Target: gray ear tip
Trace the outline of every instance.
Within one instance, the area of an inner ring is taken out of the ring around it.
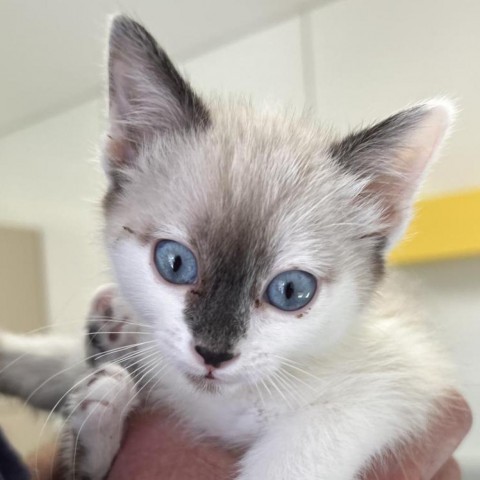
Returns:
[[[117,32],[122,32],[137,28],[140,26],[136,21],[124,14],[120,13],[114,13],[109,18],[110,32],[114,33]]]
[[[114,45],[126,39],[143,39],[149,36],[146,30],[141,24],[125,14],[113,14],[109,19],[109,34],[110,44]]]

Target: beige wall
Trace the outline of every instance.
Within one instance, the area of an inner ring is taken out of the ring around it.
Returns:
[[[44,259],[42,237],[39,231],[28,229],[20,229],[0,228],[0,295],[1,315],[0,328],[20,333],[31,332],[43,332],[46,325],[45,296],[43,275]],[[18,450],[23,453],[28,453],[52,436],[52,425],[45,425],[46,415],[32,412],[20,400],[0,398],[0,425],[9,439]]]
[[[101,245],[100,225],[97,204],[101,189],[103,176],[94,161],[97,141],[100,137],[101,102],[96,100],[0,139],[0,224],[40,229],[43,234],[45,257],[45,274],[49,319],[51,323],[63,322],[67,324],[82,322],[91,291],[105,280],[105,263]]]
[[[44,287],[44,256],[41,232],[28,229],[12,229],[0,227],[0,293],[1,317],[1,328],[6,328],[15,332],[27,332],[46,325],[46,293]]]

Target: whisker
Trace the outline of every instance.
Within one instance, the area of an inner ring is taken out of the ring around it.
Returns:
[[[153,385],[151,385],[147,395],[146,394],[146,399],[145,403],[148,404],[150,397],[150,396],[152,392],[158,385],[165,376],[166,372],[166,368],[167,366],[168,365],[164,364],[159,372],[159,373],[163,373],[157,380]],[[146,385],[148,385],[148,383],[152,380],[148,380]]]
[[[65,425],[68,421],[73,413],[75,412],[78,407],[78,405],[76,405],[67,417],[64,417],[64,421],[63,424]],[[89,376],[93,376],[99,369],[94,369]],[[155,352],[150,355],[148,356],[152,356]],[[142,353],[144,352],[140,352],[138,353]],[[89,377],[85,377],[85,379],[87,378]],[[114,363],[116,362],[111,362]],[[138,367],[141,368],[143,367]]]
[[[149,344],[152,343],[156,343],[156,340],[150,340],[146,341],[137,343],[129,344],[121,347],[117,347],[113,349],[110,349],[100,353],[92,355],[86,358],[92,358],[92,357],[96,360],[112,354],[113,353],[117,353],[120,351],[126,350]]]
[[[96,372],[92,371],[92,372],[78,381],[64,393],[56,403],[49,413],[46,419],[43,423],[42,427],[38,436],[38,441],[39,443],[44,431],[46,426],[49,422],[53,414],[56,410],[59,405],[67,395],[84,381],[91,377]],[[36,455],[36,465],[38,465],[38,456],[39,450],[37,450]],[[58,435],[60,435],[60,431],[57,436],[58,441]],[[63,424],[62,427],[63,429]]]
[[[285,365],[286,365],[290,368],[298,371],[308,376],[317,380],[322,380],[320,377],[316,376],[310,372],[297,366],[293,364],[289,363],[289,360],[279,356],[275,355],[276,357],[281,359]]]
[[[301,366],[304,366],[304,363],[301,363],[289,358],[284,357],[277,354],[273,354],[271,355],[290,364]]]
[[[55,378],[80,365],[90,359],[94,359],[98,358],[97,354],[96,354],[85,357],[81,357],[83,358],[79,361],[75,362],[67,367],[59,371],[52,375],[37,386],[24,401],[24,405],[27,405],[33,396],[43,387],[49,382]],[[133,346],[141,345],[149,343],[153,343],[155,341],[151,340],[153,341],[143,342],[140,344],[136,344]],[[133,348],[130,346],[126,347],[118,347],[119,350],[123,350],[127,348]],[[118,349],[113,349],[107,352],[110,353],[114,353]]]
[[[289,395],[292,400],[297,407],[300,407],[303,403],[303,398],[299,395],[291,381],[280,374],[281,372],[277,370],[276,375],[277,380],[284,386],[285,390],[285,395]]]
[[[13,359],[13,360],[9,362],[4,366],[0,369],[0,375],[7,369],[11,367],[21,360],[23,358],[26,356],[30,355],[31,353],[30,351],[26,351]],[[106,333],[119,333],[117,332],[103,332]],[[149,333],[145,332],[144,335],[149,335]],[[59,335],[58,336],[54,334],[53,334],[57,339]],[[82,334],[82,336],[84,335],[88,335],[88,333],[84,333],[86,334]],[[132,344],[131,346],[133,347],[136,345]],[[131,333],[135,333],[137,332],[133,332]]]
[[[159,368],[158,373],[162,373],[165,368],[165,364],[164,366],[160,366],[160,361],[157,357],[157,359],[153,359],[156,361],[150,362],[149,367],[151,368],[145,369],[144,368],[144,372],[141,378],[138,382],[140,385],[144,377],[148,375],[156,369]],[[134,399],[138,398],[139,397],[141,392],[146,388],[151,381],[151,379],[150,379],[138,389],[136,391]],[[156,382],[156,386],[163,377],[163,376],[158,379],[159,380]],[[123,408],[122,414],[128,406],[128,405]]]
[[[286,383],[291,386],[291,393],[298,401],[298,407],[305,405],[306,399],[301,395],[296,387],[294,382],[299,382],[310,390],[317,395],[318,390],[314,388],[310,385],[294,375],[289,372],[285,370],[279,370],[277,373],[281,376]]]
[[[129,372],[137,385],[143,378],[142,376],[139,380],[137,377],[141,372],[144,372],[147,367],[153,362],[158,361],[158,353],[159,352],[155,351],[154,352],[150,354],[145,356],[140,359],[141,365]],[[150,359],[156,356],[156,358],[154,358],[145,364],[146,359]]]
[[[147,352],[155,351],[152,354],[152,355],[156,353],[156,345],[151,346],[140,350],[136,350],[132,352],[127,352],[121,356],[117,358],[112,358],[107,361],[102,363],[101,365],[110,363],[114,363],[119,365],[124,368],[129,369],[129,365],[122,365],[132,362],[140,362]]]
[[[295,380],[311,390],[312,392],[317,393],[318,393],[318,389],[316,389],[311,385],[300,378],[292,374],[292,373],[285,369],[279,370],[283,373],[282,374],[289,376],[291,379]]]
[[[22,333],[21,335],[29,336],[38,333],[40,333],[45,330],[53,330],[51,333],[57,335],[67,335],[69,336],[77,334],[77,332],[64,332],[66,333],[55,332],[53,327],[60,327],[72,325],[79,327],[79,330],[84,328],[80,328],[90,321],[88,318],[86,321],[81,322],[78,320],[64,321],[54,322],[50,322],[46,325],[41,326]],[[94,316],[95,320],[104,320],[110,322],[121,323],[135,326],[145,327],[153,330],[156,328],[150,324],[145,323],[138,321],[128,321],[120,319],[110,317],[98,316]]]
[[[277,392],[285,402],[289,408],[293,408],[292,407],[286,396],[282,391],[277,385],[275,382],[275,379],[277,379],[277,376],[275,371],[274,374],[271,376],[270,376],[268,380],[269,380],[271,384]]]
[[[76,437],[74,445],[73,454],[73,458],[72,479],[74,480],[76,474],[75,470],[77,451],[79,438],[82,431],[86,423],[91,416],[99,406],[111,392],[107,391],[97,403],[86,417],[82,423],[80,427],[76,433]],[[76,410],[80,404],[73,409]],[[70,418],[71,414],[67,417]],[[118,391],[117,394],[118,397]]]
[[[272,396],[272,394],[265,381],[261,377],[260,381],[263,386],[266,390],[270,396],[271,398]]]
[[[261,402],[264,408],[266,407],[266,404],[262,392],[261,394],[261,389],[256,381],[251,381],[249,376],[248,378],[247,376],[247,380],[249,384],[254,386],[257,392]]]
[[[78,442],[81,431],[91,415],[95,412],[92,410],[82,424],[77,433],[74,448],[73,468],[75,466],[76,458],[76,453],[78,446]],[[62,425],[62,429],[68,422],[71,417],[75,412],[79,408],[80,404],[76,404],[70,412],[68,416],[64,418]],[[151,347],[144,351],[134,352],[141,355],[155,347]],[[142,361],[156,354],[156,351],[142,358]],[[155,363],[156,358],[147,363],[147,367]],[[95,369],[90,375],[84,378],[84,380],[96,373],[99,370]],[[143,365],[135,370],[134,369],[134,373],[145,368],[145,366]],[[109,392],[107,392],[102,398],[99,403],[107,396]],[[137,393],[134,397],[134,399],[137,398]],[[130,374],[133,379],[133,376],[130,372]],[[124,407],[127,408],[128,404]],[[111,363],[116,363],[115,361]]]
[[[52,415],[56,411],[59,406],[72,390],[76,388],[83,382],[94,375],[97,370],[95,369],[90,372],[90,373],[83,377],[72,385],[59,399],[52,408],[42,426],[42,427],[38,438],[40,442],[41,435],[42,436],[46,426],[50,420]],[[135,353],[143,354],[144,352],[140,351]],[[122,358],[116,360],[119,362],[123,360]],[[154,346],[150,347],[154,349]],[[124,356],[128,358],[128,355]]]

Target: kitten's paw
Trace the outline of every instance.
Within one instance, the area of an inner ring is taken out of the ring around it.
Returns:
[[[97,430],[110,437],[115,429],[122,426],[124,420],[134,405],[136,389],[130,374],[123,368],[115,364],[105,364],[86,377],[71,393],[66,407],[69,425],[77,434],[81,431],[88,432],[93,429],[96,433]]]
[[[127,360],[130,354],[135,351],[137,340],[137,330],[132,313],[118,295],[116,285],[105,285],[99,289],[92,300],[87,323],[87,359],[94,365],[115,361],[126,364],[123,359]]]
[[[75,473],[93,480],[104,478],[110,468],[112,462],[120,446],[126,418],[136,403],[136,391],[134,383],[128,372],[117,364],[105,364],[84,379],[82,383],[71,393],[64,409],[66,424],[64,431],[64,450],[62,454],[66,467],[75,466]]]

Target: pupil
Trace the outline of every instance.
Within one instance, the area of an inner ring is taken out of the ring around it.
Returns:
[[[294,291],[294,286],[293,282],[288,282],[285,287],[285,295],[288,300],[293,296],[295,289]]]
[[[180,269],[182,265],[182,261],[181,257],[177,255],[174,259],[172,265],[172,269],[175,273],[176,272]]]

